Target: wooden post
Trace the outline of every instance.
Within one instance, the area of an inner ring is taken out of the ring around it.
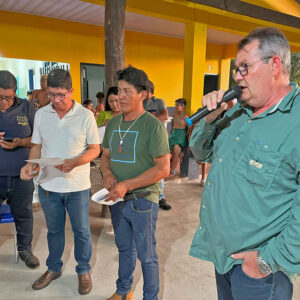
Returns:
[[[105,0],[105,26],[104,24],[105,31],[105,93],[109,87],[117,85],[116,71],[124,68],[125,66],[124,36],[125,16],[126,0]]]

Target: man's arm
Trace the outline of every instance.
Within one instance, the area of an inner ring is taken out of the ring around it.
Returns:
[[[115,184],[115,186],[110,189],[110,194],[109,192],[107,201],[111,200],[115,201],[119,198],[123,198],[127,191],[146,186],[153,184],[164,178],[168,176],[170,171],[170,154],[165,154],[165,155],[154,158],[154,166],[138,176],[134,178],[122,181]]]
[[[100,166],[103,177],[102,186],[109,190],[113,187],[114,187],[117,182],[117,181],[115,177],[111,171],[110,166],[110,153],[109,149],[105,148],[103,148],[102,156],[101,157]]]
[[[31,137],[23,138],[14,138],[12,142],[5,141],[2,139],[5,132],[0,132],[0,145],[3,149],[7,149],[12,150],[18,147],[29,147],[29,148],[33,146],[33,145],[31,142]]]
[[[293,202],[291,209],[291,216],[290,220],[280,233],[272,237],[259,251],[260,254],[264,261],[271,267],[272,273],[279,271],[285,271],[283,272],[291,277],[299,274],[300,256],[300,214],[300,187],[299,187],[292,202]],[[243,261],[242,267],[245,273],[252,277],[261,278],[269,275],[261,273],[258,267],[257,255],[257,251],[250,251],[248,252],[244,252],[232,254],[232,258],[234,259]],[[300,178],[298,176],[298,183]]]
[[[168,120],[169,116],[168,114],[168,110],[167,109],[163,109],[159,112],[161,113],[157,116],[156,115],[157,119],[158,119],[163,122],[164,121]]]
[[[220,108],[216,109],[219,102],[221,102],[224,94],[224,90],[220,90],[209,93],[203,97],[202,102],[203,107],[207,106],[208,110],[215,110],[199,121],[192,131],[189,143],[190,148],[196,161],[207,162],[211,162],[212,150],[213,145],[213,141],[217,128],[217,120],[220,115],[229,108],[228,103],[222,103]]]
[[[300,186],[299,184],[300,176],[298,176],[298,189],[296,193],[292,202],[290,217],[289,221],[279,234],[271,238],[261,250],[259,251],[262,257],[271,267],[273,273],[282,269],[286,274],[291,275],[297,273],[299,274],[300,266],[300,199]],[[299,173],[299,167],[298,169],[298,175]]]
[[[90,162],[91,161],[99,155],[100,151],[100,145],[98,144],[88,144],[88,146],[87,150],[83,154],[78,157],[71,159],[65,159],[63,164],[59,165],[56,166],[56,168],[63,172],[69,172],[76,167],[83,165]]]

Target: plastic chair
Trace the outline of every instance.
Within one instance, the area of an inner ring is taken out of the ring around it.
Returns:
[[[0,224],[9,223],[14,223],[14,219],[11,213],[11,212],[10,208],[8,204],[2,204],[0,208]],[[18,263],[19,257],[17,249],[17,236],[15,224],[14,225],[14,246],[15,262]]]

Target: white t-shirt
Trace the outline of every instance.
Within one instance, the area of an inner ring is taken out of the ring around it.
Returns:
[[[62,159],[69,159],[77,157],[81,155],[86,151],[89,144],[100,144],[99,139],[96,121],[92,112],[84,107],[80,104],[74,101],[74,105],[61,120],[57,113],[50,104],[38,110],[35,116],[34,124],[34,128],[32,136],[32,143],[42,145],[41,154],[41,158],[53,158],[58,157]],[[90,177],[90,163],[86,164],[75,168],[70,172],[61,174],[61,176],[51,179],[41,184],[42,188],[48,191],[63,193],[81,191],[91,188]],[[39,177],[44,171],[42,166]]]

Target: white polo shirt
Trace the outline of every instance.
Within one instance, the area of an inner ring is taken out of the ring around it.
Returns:
[[[35,116],[34,124],[34,128],[32,136],[32,143],[42,145],[41,154],[41,158],[53,158],[58,157],[62,159],[68,159],[75,158],[81,155],[86,151],[89,144],[100,144],[96,122],[92,112],[84,107],[80,104],[74,101],[74,105],[61,120],[57,113],[50,104],[38,110]],[[81,191],[91,188],[90,175],[90,163],[87,164],[74,168],[71,172],[65,173],[41,184],[42,188],[48,191],[63,193]],[[43,172],[42,166],[39,177]]]

